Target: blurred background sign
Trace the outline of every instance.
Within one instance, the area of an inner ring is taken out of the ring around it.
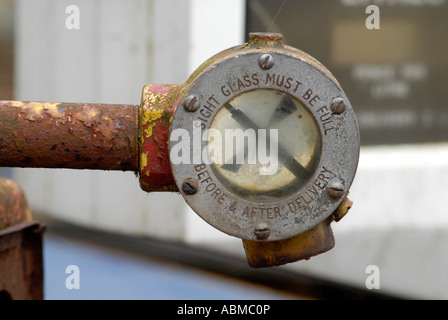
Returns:
[[[13,95],[13,47],[14,43],[13,39],[14,33],[13,34],[14,19],[13,8],[14,4],[13,0],[2,0],[0,3],[0,74],[0,99],[11,99]]]
[[[448,137],[448,101],[445,94],[448,75],[448,2],[444,0],[399,1],[395,0],[371,1],[355,0],[291,1],[248,0],[247,21],[248,32],[264,30],[283,33],[288,44],[298,48],[315,57],[332,72],[341,84],[355,109],[359,123],[361,135],[361,141],[363,145],[406,143],[435,142],[446,141]],[[378,4],[380,29],[367,29],[366,22],[372,13],[366,13],[367,5]]]

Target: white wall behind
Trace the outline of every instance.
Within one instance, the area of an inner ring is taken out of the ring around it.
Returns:
[[[17,0],[16,5],[16,33],[15,100],[139,104],[142,86],[149,83],[184,83],[193,69],[207,58],[225,48],[242,43],[244,35],[243,31],[244,1],[238,0],[224,1],[188,0],[69,0]],[[157,237],[174,240],[182,240],[187,232],[187,208],[181,196],[173,193],[146,194],[139,187],[138,180],[133,173],[74,170],[14,169],[14,177],[24,189],[33,210],[83,225],[119,232]],[[65,9],[70,5],[78,6],[80,13],[80,30],[68,30],[65,23],[68,16]],[[205,224],[205,229],[213,233],[214,229]]]

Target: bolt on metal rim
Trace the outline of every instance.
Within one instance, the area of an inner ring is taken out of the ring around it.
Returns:
[[[259,59],[258,62],[261,69],[267,70],[273,67],[274,63],[274,60],[271,54],[262,54]]]
[[[199,107],[200,106],[200,102],[196,96],[194,95],[190,95],[186,97],[184,102],[184,106],[187,111],[192,112],[196,111]]]

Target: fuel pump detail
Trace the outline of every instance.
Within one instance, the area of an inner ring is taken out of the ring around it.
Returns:
[[[316,60],[302,51],[285,45],[281,34],[263,33],[251,33],[248,43],[221,52],[204,63],[181,85],[148,85],[144,87],[140,106],[97,105],[87,104],[71,105],[40,103],[0,102],[4,122],[38,131],[39,126],[48,129],[40,142],[25,136],[30,130],[15,130],[6,124],[0,130],[0,166],[46,166],[45,159],[55,154],[48,167],[65,167],[113,170],[131,170],[139,173],[141,188],[145,191],[179,191],[191,208],[205,221],[222,232],[241,239],[250,265],[254,267],[267,267],[309,258],[332,248],[335,241],[329,224],[334,220],[339,221],[353,204],[346,198],[356,172],[359,155],[359,132],[355,115],[351,104],[334,76]],[[108,149],[114,152],[112,161],[103,161]],[[26,156],[17,153],[17,144],[22,150],[29,150]],[[70,140],[75,142],[76,150],[70,151]],[[39,143],[46,149],[39,151]]]
[[[172,165],[173,177],[179,187],[189,179],[195,180],[197,188],[194,194],[181,191],[190,207],[208,223],[227,234],[243,239],[249,263],[255,267],[271,266],[306,258],[330,249],[335,243],[329,224],[333,219],[333,214],[343,203],[348,209],[346,196],[355,174],[359,155],[359,135],[356,119],[348,99],[330,72],[314,59],[299,50],[284,45],[282,35],[253,33],[247,45],[230,49],[208,60],[190,79],[180,102],[185,107],[176,109],[170,128],[171,132],[179,128],[185,129],[189,137],[194,135],[194,123],[199,121],[202,134],[208,135],[198,150],[208,150],[209,162]],[[188,106],[190,100],[195,100],[197,107],[192,110]],[[307,252],[299,251],[298,247],[313,248]],[[175,144],[170,140],[169,148],[174,148]],[[192,143],[191,155],[195,153]]]

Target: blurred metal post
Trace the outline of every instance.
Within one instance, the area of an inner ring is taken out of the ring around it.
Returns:
[[[42,242],[44,226],[32,220],[31,212],[29,208],[23,191],[11,180],[0,178],[0,300],[8,299],[25,300],[38,300],[43,299],[43,273]]]

